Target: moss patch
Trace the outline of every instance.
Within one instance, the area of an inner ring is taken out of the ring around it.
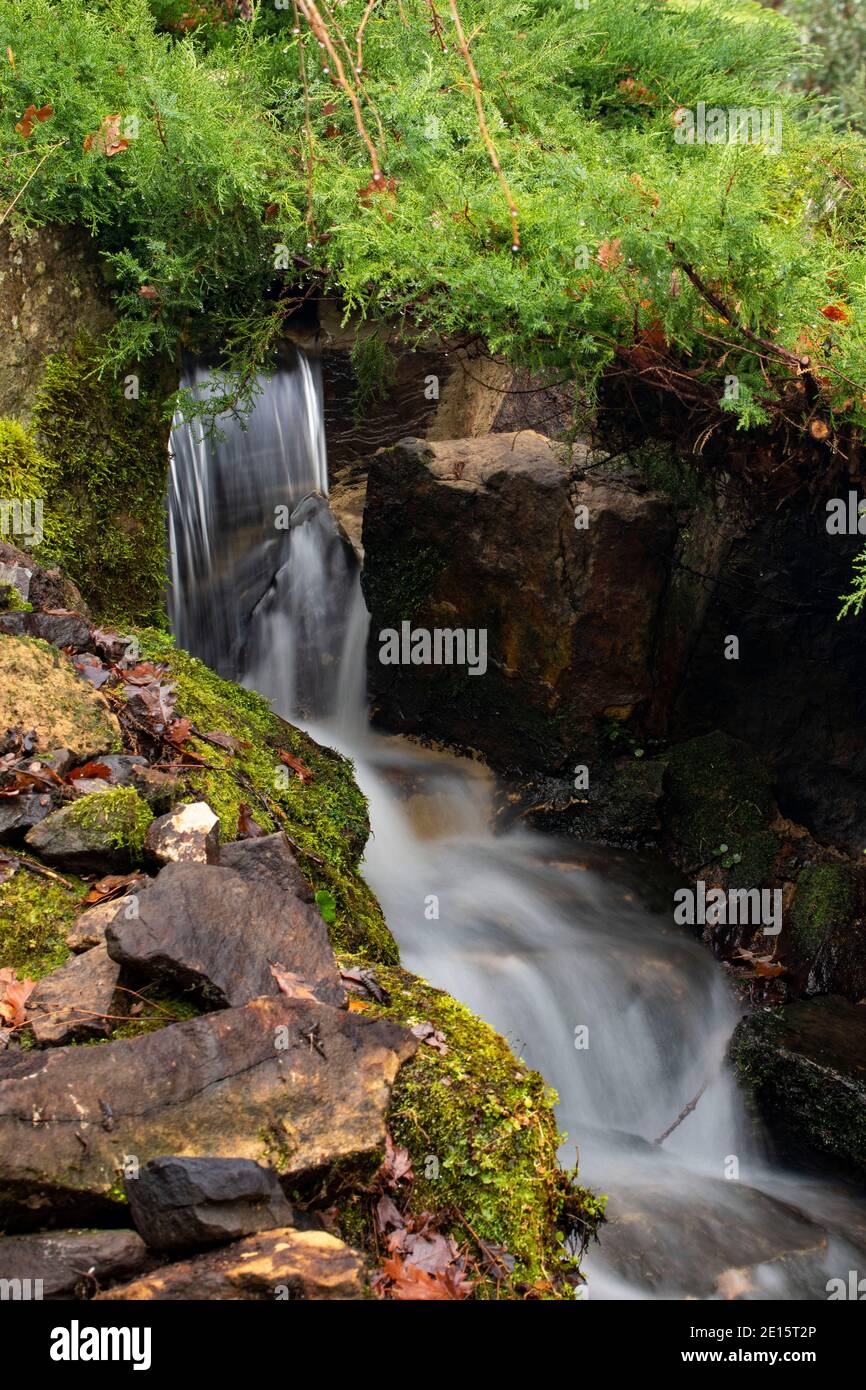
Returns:
[[[71,577],[96,615],[105,621],[163,624],[166,559],[164,504],[167,463],[167,428],[162,416],[163,392],[155,375],[143,373],[138,382],[139,399],[128,399],[124,383],[95,375],[97,343],[83,336],[69,355],[49,357],[34,406],[32,433],[10,419],[0,419],[0,497],[19,500],[42,499],[44,537],[40,544],[30,544],[25,536],[13,538],[42,564],[58,566]]]
[[[72,890],[20,867],[12,877],[0,884],[0,966],[13,968],[19,976],[38,979],[59,967],[70,956],[66,936],[81,908],[82,900],[87,890],[84,883],[69,875],[64,875],[73,886]]]
[[[138,633],[143,658],[167,663],[177,691],[177,713],[190,718],[199,733],[220,732],[234,737],[243,745],[238,755],[193,737],[188,746],[204,757],[210,767],[189,773],[187,798],[205,800],[220,818],[222,840],[237,839],[240,807],[244,802],[264,831],[285,830],[295,847],[302,868],[315,890],[331,893],[334,899],[334,920],[328,927],[334,948],[363,951],[369,960],[395,964],[400,956],[375,897],[357,870],[369,832],[366,801],[355,782],[352,763],[278,717],[263,697],[218,677],[199,661],[175,646],[170,638],[153,630]],[[279,760],[280,748],[301,760],[313,772],[312,780],[305,783]]]
[[[678,860],[686,867],[697,868],[716,858],[722,859],[728,872],[728,886],[757,887],[769,883],[779,846],[778,838],[769,828],[775,809],[771,779],[747,745],[719,731],[672,748],[665,776],[668,822]]]
[[[791,917],[792,936],[795,947],[805,958],[811,958],[818,950],[827,931],[836,928],[844,928],[850,925],[856,909],[858,879],[855,871],[845,866],[827,864],[805,867],[799,874]]]
[[[68,824],[87,833],[101,846],[126,852],[133,863],[141,860],[146,832],[153,819],[153,812],[133,787],[119,787],[105,792],[95,792],[80,799],[64,810]]]
[[[445,1035],[447,1053],[424,1044],[400,1070],[392,1094],[388,1122],[394,1141],[408,1148],[414,1173],[410,1201],[412,1212],[449,1212],[451,1234],[460,1242],[473,1244],[473,1234],[505,1248],[516,1260],[513,1282],[543,1284],[551,1294],[562,1289],[562,1280],[574,1267],[559,1226],[567,1204],[572,1211],[577,1200],[594,1226],[600,1215],[596,1198],[570,1186],[570,1177],[559,1166],[556,1153],[560,1140],[552,1107],[556,1098],[541,1076],[516,1059],[504,1038],[451,997],[401,969],[378,969],[376,977],[392,998],[388,1007],[364,1000],[363,1012],[410,1025],[429,1022]],[[341,1220],[347,1237],[370,1243],[370,1200],[356,1193],[341,1202]],[[342,956],[342,965],[363,964],[358,957]]]

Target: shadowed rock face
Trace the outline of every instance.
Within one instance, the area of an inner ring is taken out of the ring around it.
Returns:
[[[176,1024],[134,1040],[118,1040],[97,1048],[66,1047],[17,1057],[0,1072],[0,1219],[15,1230],[108,1213],[124,1159],[133,1154],[141,1163],[164,1154],[245,1158],[268,1163],[285,1176],[296,1176],[344,1158],[376,1152],[384,1144],[384,1114],[399,1063],[414,1053],[419,1043],[406,1029],[385,1022],[366,1020],[324,1004],[280,998],[260,998],[248,1005]]]
[[[670,508],[658,498],[624,484],[572,477],[547,439],[530,431],[435,443],[408,439],[372,458],[363,531],[366,564],[363,585],[372,620],[367,668],[379,718],[390,726],[427,733],[485,752],[495,764],[546,768],[561,767],[607,715],[623,719],[649,703],[653,693],[655,640],[677,530]],[[466,665],[387,665],[380,663],[381,630],[398,629],[405,620],[415,628],[487,630],[487,673],[470,676]],[[586,529],[574,526],[578,507],[589,509]]]
[[[293,1212],[282,1191],[276,1172],[248,1160],[213,1158],[181,1158],[168,1156],[151,1160],[124,1183],[135,1226],[150,1247],[157,1249],[187,1249],[217,1244],[255,1233],[295,1225]]]
[[[38,983],[28,998],[28,1015],[35,1040],[41,1045],[70,1043],[74,1040],[107,1036],[113,1029],[112,1017],[120,1011],[115,1005],[120,968],[108,955],[104,946],[98,945],[80,955],[74,955],[63,965]]]
[[[4,1237],[2,1244],[2,1277],[7,1280],[42,1281],[42,1297],[46,1299],[89,1298],[108,1281],[127,1278],[151,1267],[154,1262],[140,1236],[129,1230],[99,1231],[69,1231]]]
[[[153,1274],[117,1287],[97,1297],[108,1300],[265,1299],[269,1300],[326,1299],[352,1300],[365,1297],[364,1265],[360,1257],[339,1239],[324,1232],[278,1229],[237,1241],[226,1248],[167,1266]]]
[[[201,990],[211,1005],[234,1007],[261,996],[278,994],[278,986],[269,966],[273,962],[302,977],[316,997],[339,1007],[346,998],[321,915],[313,906],[286,894],[272,880],[248,881],[231,869],[201,864],[167,864],[156,880],[137,896],[137,915],[128,921],[120,912],[105,929],[109,953],[118,963]]]

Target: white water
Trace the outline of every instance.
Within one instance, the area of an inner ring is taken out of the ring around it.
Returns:
[[[316,372],[303,360],[265,385],[246,436],[229,421],[223,446],[194,446],[189,427],[174,430],[172,475],[173,619],[178,640],[218,669],[257,688],[287,717],[301,718],[316,737],[350,754],[370,804],[372,831],[364,866],[409,968],[452,993],[497,1027],[559,1093],[564,1163],[572,1164],[579,1144],[581,1180],[611,1195],[611,1221],[586,1263],[593,1298],[718,1297],[734,1288],[751,1298],[825,1298],[827,1278],[865,1267],[866,1216],[849,1195],[829,1182],[785,1175],[766,1162],[724,1061],[725,1046],[740,1013],[719,967],[701,944],[672,923],[669,871],[651,860],[546,837],[526,830],[494,834],[491,777],[479,765],[369,732],[365,716],[364,661],[367,618],[352,562],[327,509],[320,393]],[[292,528],[274,539],[273,508],[282,501],[292,508]],[[659,1147],[654,1142],[705,1086],[696,1107]]]

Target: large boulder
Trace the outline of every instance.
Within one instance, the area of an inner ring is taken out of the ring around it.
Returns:
[[[104,1299],[157,1301],[162,1300],[353,1300],[365,1297],[364,1265],[358,1254],[336,1237],[321,1231],[299,1231],[292,1229],[277,1229],[235,1242],[228,1247],[173,1264],[96,1297]]]
[[[731,1041],[730,1053],[741,1079],[745,1082],[761,1115],[782,1142],[787,1156],[810,1150],[832,1155],[862,1175],[866,1174],[866,1006],[832,996],[797,1002],[778,1010],[757,1012],[740,1021]]]
[[[161,1155],[244,1158],[274,1166],[282,1176],[301,1176],[342,1159],[374,1155],[384,1144],[386,1107],[398,1068],[419,1046],[408,1029],[313,1002],[282,997],[258,999],[241,1008],[213,1013],[130,1040],[116,1040],[94,1047],[67,1047],[24,1053],[0,1071],[0,1220],[11,1230],[103,1215],[116,1209],[119,1173]]]
[[[77,675],[67,656],[27,637],[0,637],[0,734],[10,727],[23,726],[26,731],[36,730],[38,751],[43,754],[59,748],[69,748],[83,761],[120,748],[120,729],[104,698]]]
[[[323,919],[314,907],[281,890],[271,880],[249,881],[230,868],[191,863],[167,864],[154,882],[138,893],[136,915],[116,914],[106,929],[106,941],[112,958],[125,966],[201,991],[211,1005],[233,1007],[280,990],[270,965],[278,966],[303,980],[310,991],[326,1003],[341,1007],[346,999]]]
[[[363,535],[365,553],[364,590],[371,613],[369,677],[378,717],[388,725],[425,733],[485,752],[496,764],[544,768],[562,767],[596,734],[603,719],[626,720],[648,705],[654,689],[655,640],[676,538],[676,522],[669,504],[635,485],[576,474],[543,436],[529,431],[442,442],[408,439],[375,455],[370,465]],[[380,658],[388,631],[401,632],[403,623],[413,630],[480,630],[486,633],[486,662],[455,664],[384,664]]]
[[[151,1160],[134,1175],[127,1177],[125,1188],[135,1226],[149,1247],[157,1249],[180,1249],[224,1243],[256,1232],[294,1225],[293,1212],[284,1195],[275,1171],[248,1160],[224,1158],[185,1158],[168,1156]]]

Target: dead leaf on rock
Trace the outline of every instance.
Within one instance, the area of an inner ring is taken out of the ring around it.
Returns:
[[[271,963],[269,966],[270,972],[276,981],[281,993],[292,999],[318,1002],[316,996],[300,975],[287,969],[279,963]]]
[[[30,979],[19,979],[12,967],[3,967],[0,971],[0,1017],[4,1024],[17,1028],[26,1022],[25,1003],[36,982]]]

